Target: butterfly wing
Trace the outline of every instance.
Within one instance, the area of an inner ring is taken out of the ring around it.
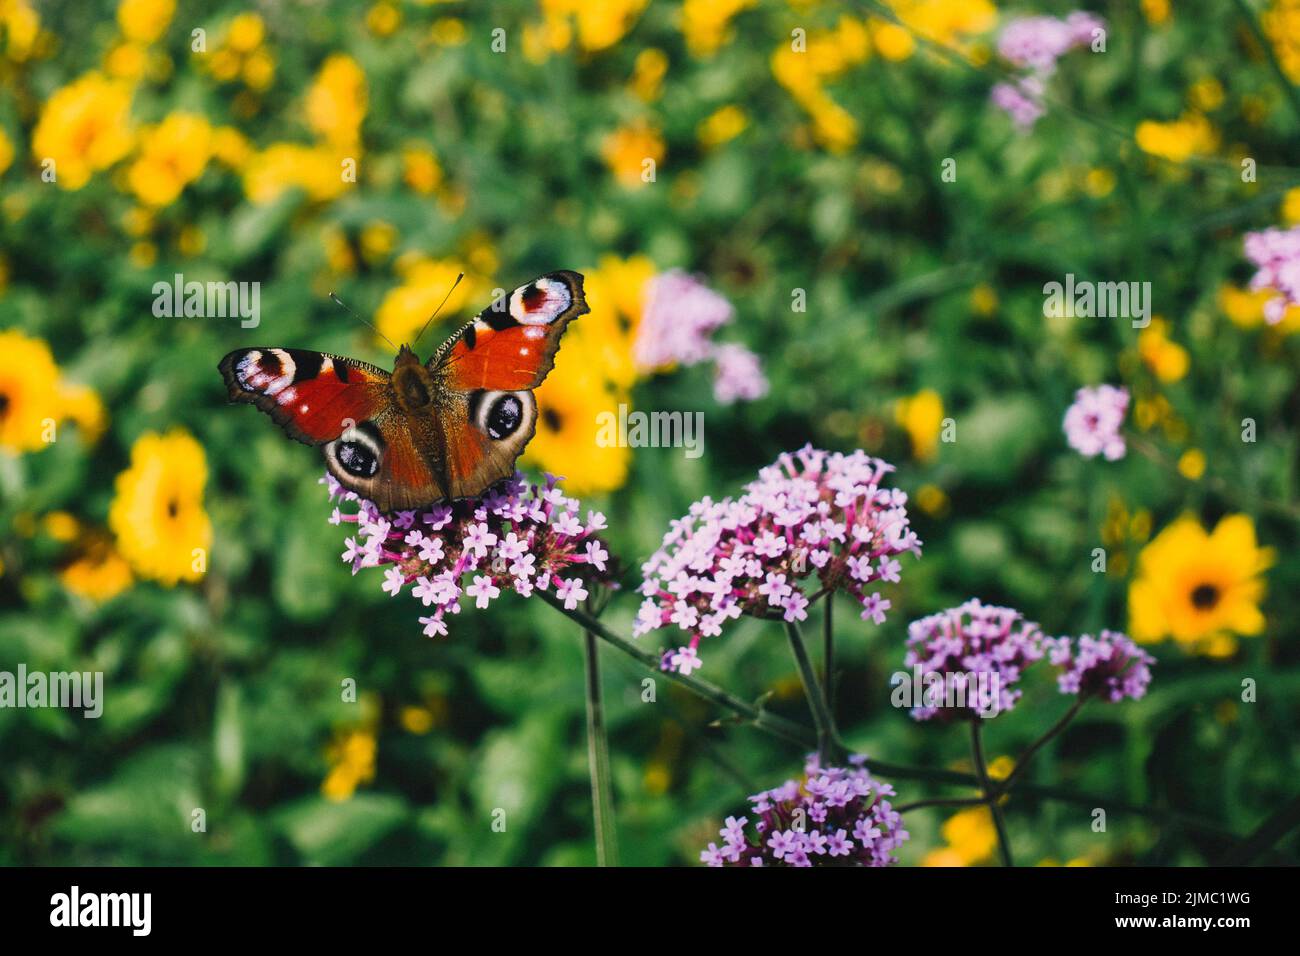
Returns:
[[[241,349],[228,354],[219,364],[232,402],[250,403],[269,414],[293,439],[323,448],[327,468],[345,487],[373,501],[383,511],[415,507],[446,497],[418,445],[440,439],[427,424],[423,434],[411,432],[411,424],[395,404],[389,373],[373,365],[335,355],[304,350],[261,347]]]
[[[427,366],[437,388],[450,397],[445,407],[438,408],[435,426],[441,434],[443,484],[452,498],[476,495],[495,482],[513,474],[517,458],[535,431],[538,409],[532,390],[539,386],[553,366],[561,335],[571,320],[589,311],[583,292],[583,276],[570,270],[546,274],[520,287],[484,311],[452,337],[432,357]]]

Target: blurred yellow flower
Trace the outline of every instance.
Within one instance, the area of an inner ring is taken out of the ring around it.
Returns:
[[[434,724],[434,714],[428,709],[424,707],[408,706],[403,708],[400,713],[400,721],[402,725],[408,732],[419,735],[428,733]]]
[[[398,344],[409,343],[424,325],[450,291],[439,320],[444,322],[480,299],[484,285],[482,279],[470,273],[463,263],[450,259],[432,259],[420,256],[403,261],[399,257],[399,271],[403,283],[387,292],[374,315],[375,326],[384,336]],[[465,278],[453,289],[457,276],[465,272]]]
[[[1206,459],[1204,453],[1198,449],[1192,448],[1187,450],[1180,456],[1177,467],[1180,473],[1190,480],[1197,480],[1203,476],[1206,466]]]
[[[360,128],[367,111],[368,95],[365,75],[355,60],[346,54],[336,54],[329,57],[322,66],[307,93],[306,102],[306,118],[311,128],[335,146],[347,148],[359,141]]]
[[[370,8],[367,12],[365,20],[368,29],[375,35],[381,37],[391,36],[400,26],[402,18],[400,9],[393,3],[384,0]]]
[[[191,224],[183,227],[178,234],[176,244],[181,256],[192,257],[199,255],[206,249],[207,241],[205,234],[200,227]]]
[[[924,484],[917,489],[916,496],[916,504],[925,513],[933,516],[943,513],[949,507],[949,498],[941,488],[933,484]]]
[[[108,79],[98,72],[90,72],[55,92],[46,103],[32,137],[32,153],[38,165],[53,159],[56,183],[65,190],[78,190],[86,184],[93,173],[111,166],[129,152],[133,139],[129,121],[131,90],[124,82]]]
[[[731,21],[738,14],[757,5],[757,0],[684,0],[681,10],[681,28],[690,52],[696,56],[703,57],[712,55],[722,46],[730,41],[732,36]]]
[[[899,399],[895,405],[895,421],[908,432],[914,456],[922,462],[931,460],[937,452],[944,413],[942,397],[933,389],[924,389],[910,397]]]
[[[117,20],[124,36],[129,40],[148,45],[159,39],[172,20],[175,10],[175,0],[121,0],[117,10]]]
[[[914,53],[916,44],[913,36],[906,28],[894,23],[873,19],[870,25],[870,32],[873,46],[883,59],[892,62],[899,62],[908,58]]]
[[[14,157],[15,151],[12,143],[1,127],[0,129],[0,174],[4,173],[12,163]]]
[[[906,27],[932,42],[957,50],[965,38],[986,32],[994,26],[997,18],[997,8],[988,0],[886,0],[886,4],[891,8]]]
[[[1190,104],[1196,109],[1202,111],[1207,111],[1215,109],[1223,103],[1225,95],[1222,84],[1215,78],[1211,76],[1205,76],[1193,83],[1188,92]]]
[[[665,145],[660,133],[642,120],[606,135],[602,141],[601,153],[608,167],[620,184],[628,188],[640,188],[650,181],[645,177],[655,175],[654,170],[664,157]]]
[[[997,311],[999,304],[999,298],[995,289],[987,283],[980,283],[972,289],[970,296],[970,303],[973,313],[983,317],[989,317]]]
[[[582,322],[581,318],[567,334],[556,358],[555,366],[535,393],[539,410],[536,433],[524,452],[524,460],[546,471],[564,477],[566,493],[580,496],[610,491],[621,487],[627,479],[631,453],[627,447],[615,445],[603,447],[597,443],[598,416],[607,412],[617,415],[619,403],[629,404],[628,395],[610,388],[590,361],[582,341],[572,341]]]
[[[402,154],[403,164],[403,181],[412,190],[423,195],[431,195],[442,182],[443,173],[437,157],[431,148],[423,144],[414,143],[405,147]]]
[[[396,245],[398,234],[395,227],[386,222],[377,220],[367,223],[362,229],[359,242],[363,257],[371,264],[375,264],[381,261],[390,254]]]
[[[239,170],[243,168],[253,153],[253,148],[245,136],[236,128],[229,126],[215,128],[212,135],[211,149],[213,158],[231,169]]]
[[[108,520],[119,550],[138,575],[171,587],[180,581],[198,581],[205,573],[212,540],[212,524],[202,502],[207,476],[206,457],[202,447],[186,432],[177,428],[165,435],[149,432],[137,439],[132,448],[130,466],[117,477]]]
[[[1285,192],[1281,211],[1283,219],[1289,225],[1300,224],[1300,187],[1295,187]]]
[[[814,138],[822,145],[836,152],[843,152],[857,142],[857,121],[826,92],[824,84],[839,77],[849,69],[870,59],[871,39],[866,22],[842,15],[834,29],[809,32],[806,38],[806,50],[796,50],[791,42],[783,42],[772,56],[771,66],[774,76],[810,116]]]
[[[148,63],[148,57],[146,48],[134,42],[123,42],[113,47],[106,55],[104,61],[104,69],[111,77],[129,81],[136,81],[145,74]]]
[[[645,102],[652,102],[658,98],[662,90],[662,83],[667,71],[668,61],[666,54],[658,48],[649,48],[639,52],[634,62],[633,73],[629,85],[634,95]]]
[[[87,441],[95,441],[102,432],[105,414],[97,393],[87,387],[65,382],[46,342],[15,330],[0,331],[0,449],[19,454],[42,449],[57,438],[57,426],[69,417],[81,428]]]
[[[1277,294],[1274,290],[1264,289],[1252,292],[1226,282],[1219,290],[1218,301],[1220,309],[1234,324],[1247,329],[1257,327],[1264,323],[1264,304]],[[1278,325],[1269,327],[1272,331],[1283,334],[1290,334],[1300,331],[1300,306],[1291,306],[1285,312],[1282,320]]]
[[[542,13],[549,19],[574,17],[578,43],[583,50],[594,52],[611,47],[624,37],[632,28],[650,0],[541,0]]]
[[[360,784],[374,780],[377,743],[374,733],[369,730],[352,730],[336,738],[327,751],[327,759],[331,767],[321,786],[321,792],[329,800],[339,802],[349,799]]]
[[[225,36],[226,43],[234,51],[240,53],[248,53],[260,46],[265,38],[265,23],[259,14],[252,12],[245,12],[234,17],[229,23]]]
[[[1141,0],[1141,9],[1146,20],[1153,25],[1160,25],[1166,23],[1170,18],[1170,0]]]
[[[138,269],[145,269],[155,264],[157,257],[157,246],[151,241],[140,241],[133,244],[129,251],[129,261]]]
[[[244,61],[241,73],[245,84],[249,89],[256,91],[264,91],[270,87],[274,79],[276,62],[274,56],[265,49],[258,49],[247,56]]]
[[[133,576],[129,565],[107,540],[96,533],[81,550],[80,554],[60,571],[59,578],[63,585],[69,592],[95,603],[103,603],[123,592],[133,583]]]
[[[642,373],[656,370],[638,368],[634,360],[634,346],[641,322],[646,283],[657,273],[653,262],[646,255],[634,255],[625,259],[607,254],[600,259],[597,267],[585,272],[585,293],[591,312],[573,327],[579,331],[578,342],[588,353],[611,387],[616,390],[629,390]]]
[[[133,192],[147,206],[160,207],[168,205],[177,199],[184,187],[202,174],[212,153],[213,130],[207,119],[197,114],[177,112],[169,115],[160,124],[141,132],[139,155],[128,170],[128,181]]]
[[[465,44],[468,39],[468,32],[462,19],[455,17],[444,17],[435,21],[430,28],[430,38],[436,44],[442,46],[457,46]]]
[[[718,109],[700,123],[697,128],[697,136],[702,146],[710,148],[723,144],[733,139],[746,129],[749,124],[748,115],[738,106],[730,104]]]
[[[1300,0],[1274,0],[1269,9],[1261,15],[1261,24],[1264,32],[1273,45],[1275,54],[1282,69],[1293,84],[1300,84]]]
[[[1152,319],[1149,325],[1139,333],[1137,344],[1139,354],[1143,362],[1162,383],[1170,383],[1178,381],[1186,375],[1189,365],[1189,357],[1186,349],[1168,338],[1168,322],[1157,317]]]
[[[1175,163],[1183,163],[1194,156],[1211,153],[1218,146],[1218,135],[1205,117],[1199,113],[1187,112],[1178,119],[1170,122],[1144,121],[1138,125],[1135,136],[1138,146],[1147,153],[1167,159]]]
[[[34,7],[28,0],[0,0],[0,38],[5,39],[3,49],[7,58],[16,63],[21,63],[27,60],[35,50],[40,33],[40,23],[39,16]]]
[[[979,806],[958,811],[941,826],[941,835],[948,845],[944,848],[932,851],[923,858],[922,865],[929,867],[963,867],[977,865],[990,859],[997,847],[997,833],[988,807]]]
[[[1214,639],[1233,634],[1254,635],[1262,633],[1266,622],[1258,606],[1266,591],[1262,574],[1274,561],[1274,549],[1257,547],[1254,524],[1248,515],[1238,514],[1222,517],[1210,535],[1193,516],[1181,516],[1158,534],[1139,554],[1136,578],[1129,587],[1130,634],[1139,642],[1155,642],[1171,637],[1189,649],[1204,651]]]
[[[349,183],[344,177],[344,157],[327,147],[315,147],[289,143],[278,143],[252,155],[246,163],[243,172],[243,183],[245,194],[252,202],[260,204],[272,201],[288,188],[302,188],[309,198],[315,201],[326,201],[336,198],[346,190]]]

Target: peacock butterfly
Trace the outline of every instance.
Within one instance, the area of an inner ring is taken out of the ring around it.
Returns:
[[[322,447],[327,469],[344,487],[374,502],[383,512],[418,508],[438,501],[476,496],[514,471],[515,462],[534,433],[539,410],[533,393],[552,368],[561,336],[570,320],[588,312],[580,273],[559,270],[536,278],[485,310],[444,342],[424,365],[406,344],[400,348],[391,373],[373,365],[336,355],[292,348],[243,348],[227,354],[219,364],[231,401],[255,404],[297,441]]]

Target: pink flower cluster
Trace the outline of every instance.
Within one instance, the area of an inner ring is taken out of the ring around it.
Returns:
[[[723,840],[722,848],[712,841],[701,854],[701,861],[710,866],[863,866],[882,867],[897,861],[892,852],[908,838],[901,816],[885,798],[895,794],[890,785],[876,781],[865,768],[866,757],[859,755],[850,758],[851,767],[822,769],[815,754],[808,756],[803,785],[793,779],[776,788],[749,797],[754,821],[751,833],[745,830],[750,817],[728,817],[719,833]]]
[[[1072,49],[1092,45],[1097,30],[1105,30],[1104,21],[1088,12],[1076,11],[1061,19],[1049,16],[1037,16],[1014,19],[1008,22],[999,35],[997,47],[1001,57],[1013,65],[1027,71],[1024,75],[1011,81],[996,84],[991,92],[991,99],[995,106],[1008,113],[1015,125],[1023,131],[1028,131],[1045,112],[1043,97],[1047,81],[1054,72],[1059,58]]]
[[[1022,693],[1017,685],[1025,668],[1043,656],[1041,630],[1015,609],[982,604],[977,598],[963,604],[912,622],[909,626],[905,664],[921,673],[942,675],[944,693],[951,691],[961,707],[948,706],[949,702],[925,696],[909,711],[916,720],[965,718],[970,716],[987,717],[1012,709]],[[982,676],[992,680],[992,694],[982,699],[970,681]]]
[[[1075,400],[1064,416],[1063,426],[1069,445],[1089,459],[1101,453],[1110,462],[1124,457],[1126,450],[1125,440],[1120,432],[1129,405],[1129,394],[1126,388],[1103,384],[1098,386],[1081,388],[1076,391]]]
[[[346,539],[342,558],[354,571],[367,567],[386,567],[383,590],[394,598],[411,584],[411,595],[432,611],[419,619],[427,636],[447,635],[446,615],[459,613],[461,596],[474,599],[476,608],[485,608],[506,589],[525,597],[548,589],[571,610],[589,595],[587,585],[610,580],[609,553],[595,533],[607,527],[602,513],[589,511],[584,522],[577,501],[561,493],[555,477],[547,475],[545,485],[528,485],[519,472],[479,497],[434,505],[427,510],[381,514],[374,504],[343,488],[330,474],[323,479],[332,500],[343,506],[356,505],[356,512],[334,507],[331,524],[356,524],[356,533]]]
[[[644,599],[634,631],[635,637],[672,624],[690,636],[688,644],[664,655],[663,668],[688,674],[701,664],[697,651],[701,638],[719,636],[725,623],[745,613],[781,617],[788,622],[805,620],[811,599],[800,582],[815,575],[822,593],[843,589],[862,603],[862,617],[882,624],[891,603],[869,587],[878,582],[898,582],[902,565],[895,557],[907,551],[919,555],[922,544],[909,525],[904,491],[880,487],[882,479],[893,467],[858,450],[851,454],[829,453],[807,446],[793,455],[784,452],[773,465],[765,467],[739,498],[714,501],[707,497],[692,505],[687,515],[673,522],[658,551],[642,566]]]
[[[982,604],[977,598],[961,605],[910,623],[905,665],[920,672],[923,684],[930,685],[929,674],[941,675],[935,690],[953,691],[953,700],[938,700],[927,695],[909,712],[917,720],[989,717],[1012,709],[1022,693],[1018,685],[1027,668],[1045,657],[1058,669],[1058,687],[1062,693],[1108,700],[1141,699],[1151,680],[1150,666],[1156,661],[1123,633],[1103,630],[1097,639],[1090,635],[1049,637],[1015,609]],[[980,678],[990,679],[997,697],[983,700],[972,683]]]
[[[681,270],[671,270],[654,277],[647,283],[642,317],[634,346],[634,360],[642,369],[656,369],[678,364],[688,366],[711,360],[715,363],[714,396],[721,403],[761,398],[769,388],[757,355],[742,345],[714,343],[713,332],[732,319],[735,310],[727,299]]]
[[[1275,325],[1282,321],[1289,307],[1300,304],[1300,225],[1286,230],[1274,228],[1247,234],[1244,239],[1245,255],[1256,265],[1257,271],[1250,281],[1250,290],[1268,289],[1279,293],[1265,304],[1264,315],[1267,322]]]
[[[1155,664],[1155,658],[1140,648],[1125,634],[1103,630],[1098,639],[1086,634],[1079,637],[1072,643],[1069,637],[1049,638],[1044,641],[1051,664],[1062,668],[1057,683],[1062,693],[1100,697],[1111,702],[1119,702],[1125,698],[1140,699],[1145,693],[1151,679],[1150,665]]]

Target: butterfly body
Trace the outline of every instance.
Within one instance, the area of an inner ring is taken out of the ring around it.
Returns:
[[[564,271],[540,276],[484,311],[445,342],[425,364],[405,345],[399,350],[391,372],[342,356],[296,349],[246,348],[229,353],[219,364],[232,402],[251,403],[270,415],[293,439],[323,448],[327,468],[343,486],[372,501],[384,512],[422,507],[438,501],[475,496],[514,472],[514,463],[536,430],[537,404],[532,392],[550,371],[566,323],[587,312],[581,274]]]

